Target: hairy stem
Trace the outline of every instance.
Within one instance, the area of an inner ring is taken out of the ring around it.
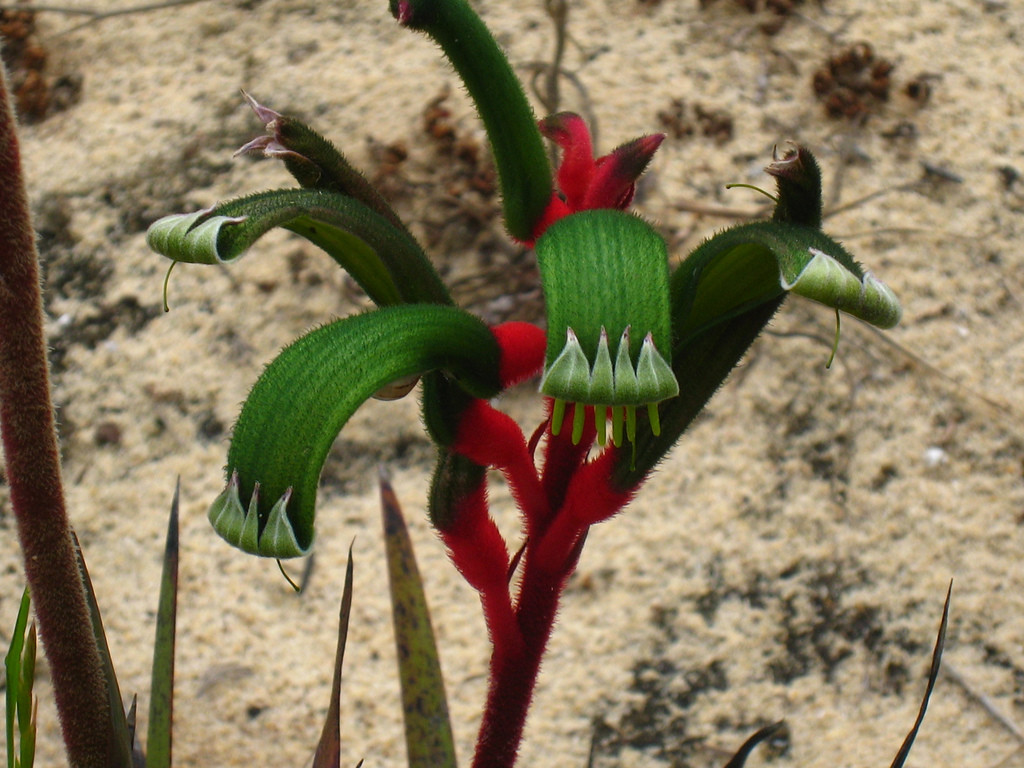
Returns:
[[[567,569],[552,570],[532,567],[530,561],[526,563],[516,615],[522,640],[517,653],[499,653],[497,642],[491,659],[490,684],[472,768],[510,768],[514,765],[542,660],[551,632],[565,580],[575,562]]]
[[[107,689],[74,550],[64,502],[54,415],[50,394],[37,253],[27,203],[13,113],[10,106],[6,74],[0,66],[0,420],[10,494],[39,631],[51,671],[55,696],[70,763],[77,768],[105,768],[115,764]]]

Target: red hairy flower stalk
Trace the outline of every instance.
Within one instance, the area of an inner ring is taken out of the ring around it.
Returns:
[[[0,66],[0,417],[8,483],[36,619],[49,665],[70,763],[77,767],[107,768],[114,764],[111,722],[105,683],[65,509],[54,415],[51,403],[37,254],[23,179],[14,118],[9,101],[6,75]]]
[[[488,693],[474,760],[474,768],[506,768],[514,764],[544,654],[567,580],[576,567],[589,527],[617,513],[634,494],[613,489],[610,480],[618,449],[610,447],[590,462],[586,460],[596,435],[593,408],[588,407],[582,438],[574,444],[566,431],[557,436],[545,429],[544,472],[538,476],[532,448],[515,422],[483,400],[475,400],[464,409],[452,450],[479,465],[503,471],[522,516],[526,541],[515,603],[510,599],[507,548],[487,510],[486,478],[459,498],[453,524],[440,532],[457,568],[480,595],[487,625],[493,644]],[[533,367],[538,338],[517,328],[496,331],[505,360],[530,360],[513,366],[519,373]]]

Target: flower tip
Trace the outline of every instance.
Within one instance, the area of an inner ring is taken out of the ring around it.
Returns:
[[[665,134],[652,134],[640,137],[619,146],[609,154],[598,159],[596,173],[581,207],[585,209],[598,208],[615,208],[623,210],[629,206],[635,193],[635,184],[650,162],[654,154],[665,138]]]
[[[269,127],[269,124],[276,120],[282,118],[281,114],[259,103],[248,93],[243,89],[241,93],[259,120]]]
[[[662,133],[657,133],[643,136],[638,140],[648,155],[652,156],[666,139],[666,134]]]
[[[563,149],[575,145],[585,145],[589,151],[590,145],[590,132],[581,116],[572,112],[564,111],[547,116],[538,122],[538,127],[542,135],[557,144]]]
[[[607,157],[614,163],[620,178],[630,178],[633,182],[642,174],[665,138],[665,134],[652,134],[645,135],[619,146]]]
[[[233,153],[232,157],[237,157],[244,154],[259,152],[261,151],[266,152],[272,140],[272,136],[260,136],[248,142]]]
[[[789,177],[798,172],[802,164],[801,159],[801,147],[790,142],[789,145],[780,156],[778,146],[773,146],[771,163],[765,168],[765,172],[777,178],[782,177]]]
[[[393,0],[390,4],[392,14],[401,26],[408,26],[412,23],[414,14],[411,2],[408,0]]]
[[[822,205],[821,192],[822,181],[820,168],[811,152],[801,145],[792,143],[779,158],[777,149],[773,149],[773,161],[765,168],[765,172],[775,178],[778,191],[778,200],[773,219],[817,228],[821,226]]]

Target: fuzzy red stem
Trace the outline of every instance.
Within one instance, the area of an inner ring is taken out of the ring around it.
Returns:
[[[474,768],[510,768],[514,765],[544,652],[549,638],[567,573],[556,579],[552,570],[531,568],[528,553],[516,613],[523,641],[521,653],[513,655],[492,654],[490,673],[490,685],[473,763]]]
[[[543,538],[535,544],[533,561],[541,567],[558,568],[571,557],[579,539],[592,525],[610,518],[623,508],[635,494],[636,488],[624,492],[614,489],[609,481],[616,462],[616,455],[620,450],[610,446],[598,458],[584,465],[573,475],[567,491],[565,501]]]
[[[448,549],[452,561],[469,584],[479,593],[486,624],[496,658],[515,656],[522,652],[522,640],[513,610],[508,582],[509,557],[506,544],[488,511],[486,484],[486,480],[458,502],[453,525],[439,533]]]
[[[13,115],[9,105],[6,76],[0,64],[0,416],[8,482],[36,619],[52,676],[54,691],[70,762],[74,766],[108,768],[115,764],[110,712],[105,682],[65,508],[53,410],[51,402],[35,237],[30,222]]]
[[[481,400],[475,400],[465,409],[452,450],[481,465],[498,469],[505,475],[514,498],[526,521],[526,532],[528,537],[534,536],[535,521],[549,517],[547,500],[525,437],[520,427],[512,418]]]
[[[550,510],[557,510],[562,507],[571,479],[584,462],[596,436],[592,408],[588,408],[588,412],[581,440],[576,445],[571,442],[571,429],[563,428],[558,436],[551,435],[549,428],[546,437],[542,481]],[[549,420],[554,400],[546,397],[545,407]],[[538,532],[543,533],[551,521],[550,517],[538,526]]]
[[[522,640],[522,653],[516,655],[496,653],[492,655],[489,690],[474,761],[474,768],[509,768],[514,764],[543,656],[551,634],[560,598],[568,578],[577,565],[583,539],[590,524],[611,517],[630,500],[635,490],[625,493],[615,491],[610,484],[616,449],[610,448],[594,461],[579,467],[568,482],[564,505],[558,510],[546,532],[528,543],[516,608],[516,617]],[[551,470],[563,468],[550,465]]]

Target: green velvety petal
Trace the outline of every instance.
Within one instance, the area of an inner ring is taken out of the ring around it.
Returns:
[[[702,329],[745,312],[755,306],[775,299],[790,291],[846,312],[879,327],[889,328],[898,323],[901,313],[900,305],[894,293],[861,267],[838,242],[816,229],[777,222],[758,222],[729,229],[704,242],[673,272],[671,286],[676,351]]]
[[[234,430],[227,460],[228,487],[210,508],[210,520],[226,540],[252,554],[282,558],[305,554],[313,543],[316,494],[319,476],[331,444],[356,409],[376,392],[396,379],[433,370],[444,371],[475,397],[492,397],[499,391],[499,349],[491,331],[479,320],[457,308],[434,305],[401,305],[347,318],[316,329],[286,348],[267,368],[250,392]]]
[[[595,405],[642,405],[671,397],[678,391],[668,363],[671,356],[671,322],[666,244],[650,225],[635,216],[615,210],[592,210],[571,215],[553,224],[536,244],[548,314],[547,364],[540,391],[559,400]],[[660,359],[659,371],[668,373],[671,385],[652,374],[655,355]],[[641,378],[637,366],[643,361],[645,372]]]
[[[230,201],[200,212],[164,217],[153,224],[147,234],[147,242],[152,249],[176,261],[213,264],[233,261],[271,229],[281,227],[291,230],[319,246],[353,277],[373,300],[380,305],[421,302],[451,303],[450,296],[428,258],[410,235],[356,199],[337,193],[314,189],[290,189],[265,192]]]

